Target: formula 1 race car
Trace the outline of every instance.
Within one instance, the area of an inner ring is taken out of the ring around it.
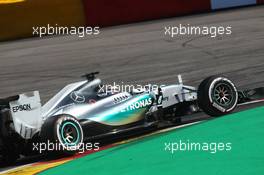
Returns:
[[[71,154],[77,152],[80,145],[88,140],[98,139],[113,135],[150,127],[159,127],[160,122],[180,123],[182,118],[186,115],[202,111],[211,116],[220,116],[230,113],[236,108],[237,104],[246,102],[255,99],[264,94],[263,88],[243,91],[238,91],[235,85],[228,78],[221,76],[211,76],[202,81],[198,88],[184,85],[180,76],[178,76],[178,84],[162,86],[149,85],[128,91],[121,91],[115,87],[106,87],[94,76],[99,73],[96,72],[84,75],[87,80],[69,84],[60,91],[42,107],[38,91],[31,92],[9,97],[4,99],[0,99],[0,149],[2,157],[6,161],[14,161],[21,155],[32,155],[32,143],[49,141],[55,143],[59,143],[64,148],[62,153]]]

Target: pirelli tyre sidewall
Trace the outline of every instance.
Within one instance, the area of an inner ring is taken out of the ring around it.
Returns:
[[[83,143],[83,131],[81,126],[77,120],[77,119],[69,115],[57,115],[59,116],[54,116],[46,120],[41,130],[42,135],[41,133],[42,140],[47,141],[45,142],[49,141],[55,144],[56,144],[57,148],[59,147],[59,149],[58,150],[54,150],[54,152],[57,152],[69,154],[73,154],[79,151]],[[68,138],[70,135],[70,139]]]
[[[236,108],[238,101],[238,94],[237,89],[232,81],[226,78],[227,77],[217,76],[212,76],[207,78],[200,84],[200,85],[198,89],[198,103],[200,108],[206,113],[211,116],[219,116],[227,114],[231,112]]]

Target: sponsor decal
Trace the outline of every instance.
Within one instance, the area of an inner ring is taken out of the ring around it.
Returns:
[[[211,104],[220,111],[222,112],[226,112],[226,109],[215,103]]]
[[[83,95],[80,93],[76,91],[72,92],[70,96],[73,101],[77,103],[84,103],[85,102],[85,98],[84,95]]]
[[[138,101],[137,101],[128,106],[124,109],[121,110],[121,112],[124,112],[133,110],[143,108],[147,106],[152,104],[152,99],[150,98],[146,99]]]
[[[30,104],[21,104],[23,105],[19,105],[12,107],[12,111],[15,113],[19,111],[28,111],[32,109]]]

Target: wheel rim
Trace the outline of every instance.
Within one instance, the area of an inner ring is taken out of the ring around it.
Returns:
[[[221,82],[222,83],[220,83],[215,86],[213,92],[212,90],[212,95],[214,100],[218,105],[226,107],[233,103],[234,99],[233,94],[233,89],[231,85]]]
[[[80,132],[78,126],[74,125],[76,124],[71,122],[67,122],[63,124],[61,128],[61,137],[63,141],[66,146],[77,146],[80,141]]]

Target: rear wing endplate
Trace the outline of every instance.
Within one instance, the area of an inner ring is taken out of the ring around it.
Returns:
[[[40,96],[38,91],[34,91],[28,93],[20,94],[18,99],[10,102],[9,103],[11,114],[14,124],[14,128],[17,133],[21,135],[24,139],[28,139],[32,138],[35,133],[39,131],[42,123],[41,108],[41,103]]]

